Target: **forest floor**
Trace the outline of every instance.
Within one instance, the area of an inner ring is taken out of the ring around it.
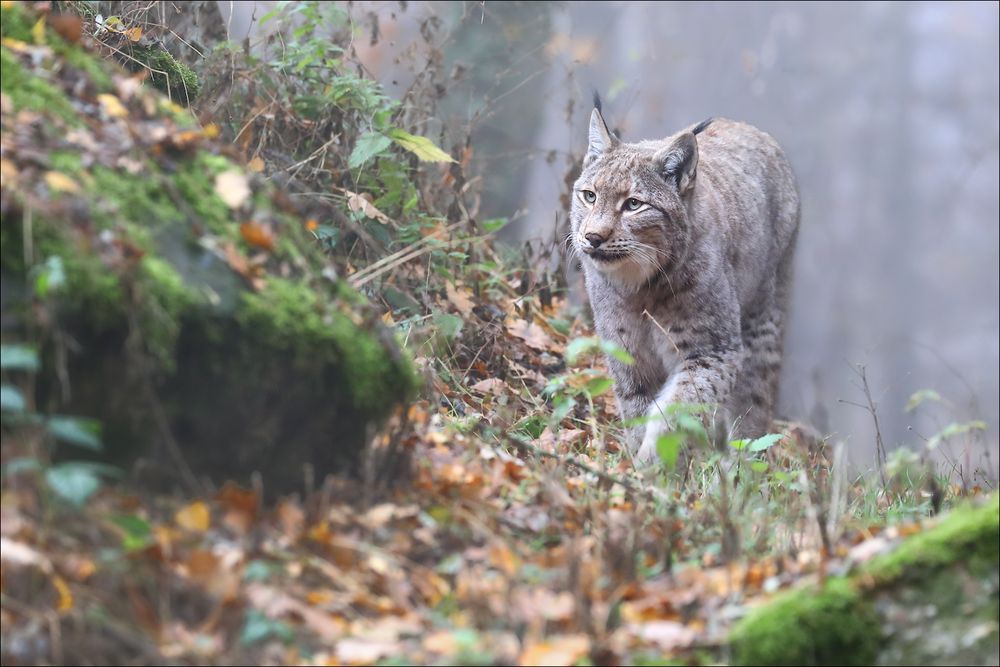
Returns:
[[[797,424],[777,423],[770,436],[709,447],[695,416],[678,413],[683,432],[662,451],[663,465],[639,472],[625,449],[602,354],[621,354],[595,338],[581,307],[519,263],[507,264],[486,235],[463,246],[492,262],[492,268],[443,277],[427,270],[422,259],[398,262],[389,278],[421,285],[423,314],[403,319],[388,308],[381,321],[397,330],[426,383],[419,399],[397,410],[365,453],[359,471],[277,500],[265,499],[265,488],[231,484],[161,495],[127,482],[104,485],[77,508],[56,498],[39,469],[7,466],[39,443],[20,441],[19,431],[4,430],[0,595],[4,662],[74,664],[627,664],[731,662],[729,632],[751,607],[783,589],[848,571],[923,528],[933,506],[980,493],[980,488],[903,479],[883,469],[849,476],[842,449]],[[15,111],[4,95],[5,141],[33,133],[30,114]],[[74,99],[75,106],[125,122],[129,113],[115,95],[104,94],[101,105]],[[16,53],[26,67],[41,67],[43,45],[4,39],[5,54]],[[47,173],[49,191],[80,187],[54,170]],[[429,320],[434,336],[407,338],[414,320]],[[694,448],[684,470],[671,470],[685,441]],[[186,129],[168,138],[200,142],[205,132]],[[18,171],[4,159],[4,188],[12,187]],[[385,302],[375,281],[367,287],[373,302]],[[93,151],[112,145],[114,137],[100,134]],[[130,134],[168,131],[150,122]],[[75,96],[76,80],[56,82]]]

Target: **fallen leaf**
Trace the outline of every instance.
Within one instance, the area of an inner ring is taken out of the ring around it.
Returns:
[[[57,590],[59,597],[57,605],[57,611],[61,613],[65,613],[72,610],[74,606],[74,600],[71,592],[66,582],[62,577],[55,575],[52,579],[53,586]]]
[[[254,221],[249,221],[241,224],[240,229],[241,235],[247,243],[255,247],[270,251],[275,247],[275,236],[270,226]]]
[[[653,644],[666,653],[690,646],[694,641],[696,637],[695,631],[678,622],[672,621],[652,621],[639,626],[639,635],[645,640]]]
[[[394,641],[348,638],[337,641],[336,650],[336,657],[340,662],[353,665],[358,664],[372,664],[384,658],[400,651],[401,645]]]
[[[590,639],[584,635],[551,636],[548,640],[528,645],[522,652],[518,659],[518,664],[525,667],[532,666],[555,665],[572,665],[582,658],[586,656],[590,649]]]
[[[203,127],[201,133],[204,138],[209,139],[213,139],[218,137],[221,133],[219,126],[215,123],[209,123]]]
[[[45,180],[49,188],[56,192],[65,192],[77,195],[80,191],[80,186],[71,178],[59,172],[53,171],[48,171],[45,176]]]
[[[99,94],[97,97],[105,114],[112,118],[125,118],[129,115],[127,110],[116,96],[109,94]]]
[[[509,388],[504,381],[497,378],[488,378],[471,385],[470,389],[483,394],[491,394],[499,396],[506,392]]]
[[[43,16],[37,20],[32,29],[31,32],[33,40],[36,45],[45,45],[45,20]]]
[[[523,340],[531,347],[537,350],[542,351],[553,349],[556,347],[551,338],[544,329],[534,322],[530,323],[524,320],[515,320],[506,326],[508,332],[512,335]]]
[[[258,156],[253,157],[246,166],[251,171],[257,173],[263,172],[265,165],[263,159]]]
[[[83,22],[81,17],[70,14],[50,14],[47,19],[50,27],[66,41],[72,44],[78,43],[82,36],[82,30]]]
[[[236,170],[232,170],[218,174],[215,179],[215,192],[230,208],[234,209],[238,208],[250,197],[251,193],[246,176],[242,173]]]
[[[123,33],[128,40],[132,42],[137,42],[141,39],[143,32],[141,27],[137,26],[136,27],[130,28],[124,31]]]
[[[472,315],[475,304],[472,297],[472,293],[467,288],[456,288],[449,281],[445,286],[448,300],[457,308],[460,313],[467,317]]]
[[[384,224],[390,224],[392,220],[373,205],[371,195],[367,193],[359,194],[346,189],[342,191],[347,195],[347,203],[350,210],[355,212],[359,211],[368,218],[375,219]]]
[[[207,506],[204,502],[196,501],[178,511],[175,515],[175,521],[180,527],[193,532],[205,532],[210,527],[210,514]]]

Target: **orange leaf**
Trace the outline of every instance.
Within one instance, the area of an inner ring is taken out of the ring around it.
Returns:
[[[262,172],[265,168],[265,164],[262,158],[258,156],[256,156],[250,160],[247,166],[250,171],[258,173]]]
[[[588,654],[590,647],[590,639],[584,635],[555,636],[548,640],[530,645],[523,651],[518,660],[518,665],[524,666],[545,665],[571,665]]]
[[[179,510],[175,515],[175,521],[180,527],[193,532],[204,532],[210,527],[210,514],[207,506],[202,501],[196,501]]]
[[[124,34],[130,42],[137,42],[141,39],[142,35],[142,28],[137,26],[124,31]]]
[[[48,22],[55,32],[68,42],[74,44],[79,42],[82,36],[82,28],[83,22],[81,17],[68,14],[52,14],[48,16]]]
[[[69,588],[64,579],[58,575],[54,575],[52,579],[53,585],[58,592],[59,598],[57,609],[60,613],[64,613],[73,609],[74,603],[73,597]]]
[[[269,226],[253,221],[248,221],[240,225],[240,232],[245,241],[251,245],[269,251],[273,249],[275,244],[275,238],[274,234]]]

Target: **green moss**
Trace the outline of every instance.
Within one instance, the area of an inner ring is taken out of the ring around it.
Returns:
[[[82,167],[82,160],[81,156],[78,152],[68,151],[53,151],[49,156],[49,164],[52,169],[70,175],[75,175],[79,173]]]
[[[940,523],[924,532],[911,536],[892,552],[871,561],[861,572],[881,583],[914,574],[926,579],[928,571],[948,566],[957,562],[967,562],[975,570],[984,564],[994,571],[1000,558],[1000,493],[994,493],[989,501],[979,506],[969,505],[958,507],[942,519]]]
[[[789,591],[754,609],[735,627],[731,635],[734,663],[738,665],[857,665],[871,664],[875,657],[880,639],[878,619],[872,607],[862,599],[849,580],[838,578],[829,580],[820,588],[814,587]]]
[[[197,76],[189,67],[179,62],[167,51],[157,46],[135,46],[131,52],[131,56],[149,69],[150,73],[150,80],[153,86],[169,96],[171,100],[177,103],[186,105],[196,98],[200,90],[200,83]],[[125,65],[130,69],[137,70],[141,66],[129,60]]]
[[[155,165],[147,163],[142,173],[137,175],[101,166],[94,166],[90,171],[93,178],[92,183],[88,188],[88,193],[92,198],[95,209],[102,215],[97,216],[106,228],[116,221],[135,221],[142,226],[154,226],[160,223],[181,221],[184,217],[177,208],[163,182],[164,177]]]
[[[30,42],[32,39],[31,35],[32,21],[19,3],[14,3],[4,6],[0,12],[0,33],[5,38],[11,38],[26,42]]]
[[[400,354],[397,359],[377,338],[376,334],[355,323],[348,314],[324,305],[316,291],[303,284],[273,277],[260,292],[244,294],[243,306],[237,317],[248,336],[255,336],[264,344],[293,352],[301,362],[315,364],[334,364],[340,369],[351,396],[354,407],[360,410],[374,412],[383,410],[387,402],[408,399],[415,385],[415,379],[408,360]]]
[[[214,233],[234,238],[238,232],[229,208],[215,192],[214,181],[215,176],[225,171],[237,168],[233,163],[223,157],[200,151],[195,158],[182,164],[172,178],[179,192],[197,216],[198,223]]]
[[[197,293],[190,289],[172,265],[161,259],[147,255],[142,260],[136,287],[141,291],[139,321],[147,348],[162,369],[173,372],[175,365],[175,347],[184,316],[199,299]]]
[[[70,125],[79,126],[83,124],[67,98],[61,92],[37,75],[30,73],[23,68],[14,53],[5,47],[0,47],[0,90],[8,95],[15,110],[25,109],[56,116]]]

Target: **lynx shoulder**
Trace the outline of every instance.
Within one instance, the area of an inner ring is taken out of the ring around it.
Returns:
[[[609,131],[598,107],[591,115],[588,150],[572,196],[570,246],[580,256],[598,334],[626,348],[636,361],[628,366],[612,356],[608,359],[623,420],[647,416],[646,424],[631,429],[628,441],[639,463],[655,460],[657,438],[670,428],[668,405],[679,403],[706,404],[714,408],[714,425],[733,437],[752,437],[767,432],[778,392],[784,328],[799,217],[799,197],[792,169],[774,138],[750,125],[725,119],[711,119],[659,141],[623,142]]]

